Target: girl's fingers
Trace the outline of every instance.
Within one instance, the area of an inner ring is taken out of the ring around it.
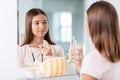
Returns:
[[[43,47],[50,49],[50,44],[45,40],[43,40]]]
[[[42,52],[42,54],[48,55],[47,54],[51,53],[51,48],[49,43],[45,40],[43,40],[43,44],[38,46],[40,47],[40,48]]]
[[[45,48],[43,50],[45,55],[49,54],[51,51],[51,49]]]
[[[47,55],[51,55],[51,48],[49,43],[45,40],[43,40],[43,54]]]

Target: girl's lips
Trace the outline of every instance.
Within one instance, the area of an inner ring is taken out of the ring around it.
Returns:
[[[39,30],[38,33],[44,33],[46,31],[44,30]]]

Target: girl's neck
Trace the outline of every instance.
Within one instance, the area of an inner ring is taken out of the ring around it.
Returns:
[[[39,48],[39,45],[42,44],[44,39],[42,38],[34,38],[33,40],[29,45],[32,47]]]

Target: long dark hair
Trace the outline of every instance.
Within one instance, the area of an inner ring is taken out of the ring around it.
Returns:
[[[34,9],[30,9],[26,14],[25,23],[25,34],[24,39],[21,45],[22,46],[26,44],[28,44],[32,41],[34,36],[32,32],[32,21],[33,17],[39,15],[39,14],[43,14],[44,15],[48,18],[46,14],[43,10],[36,8],[32,8]],[[49,32],[49,28],[48,31],[45,35],[45,38],[44,39],[48,41],[49,44],[51,44],[55,45],[55,43],[51,40]]]
[[[88,20],[88,24],[90,35],[95,46],[99,52],[104,54],[107,58],[108,60],[112,62],[116,62],[120,61],[120,33],[119,22],[117,13],[113,5],[112,4],[105,1],[99,1],[94,3],[89,7],[89,9],[87,11]]]

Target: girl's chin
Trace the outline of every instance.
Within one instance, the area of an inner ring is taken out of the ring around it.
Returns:
[[[44,37],[46,35],[44,34],[41,34],[37,36],[41,37]]]

